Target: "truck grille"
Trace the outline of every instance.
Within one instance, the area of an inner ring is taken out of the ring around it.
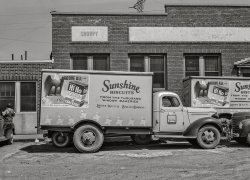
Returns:
[[[250,117],[250,116],[247,115],[243,116],[242,115],[236,116],[238,115],[234,116],[233,114],[232,119],[232,123],[233,133],[240,133],[239,124],[242,120],[247,119],[249,119]]]
[[[242,120],[240,119],[233,119],[232,122],[233,133],[239,133],[239,122]]]

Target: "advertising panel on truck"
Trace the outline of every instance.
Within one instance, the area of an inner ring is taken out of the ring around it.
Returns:
[[[184,94],[189,94],[190,96],[184,97],[186,103],[188,101],[191,107],[210,107],[233,108],[250,108],[250,83],[249,79],[244,78],[240,78],[234,77],[235,78],[219,77],[191,77],[186,81],[189,81],[189,84],[184,82],[184,86]],[[189,92],[185,92],[186,91],[191,91]],[[186,98],[191,98],[189,99]]]
[[[79,71],[69,72],[51,71],[49,72],[43,72],[42,76],[41,113],[41,125],[70,126],[81,120],[88,119],[94,120],[103,126],[150,127],[152,124],[152,73],[140,73],[140,75],[133,73],[104,72],[100,73],[91,71]]]

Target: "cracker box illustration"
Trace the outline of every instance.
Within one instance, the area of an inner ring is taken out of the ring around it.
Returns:
[[[229,88],[217,85],[210,85],[209,87],[208,94],[208,98],[215,104],[219,106],[223,106],[228,103],[227,99]]]
[[[61,96],[64,97],[65,103],[68,104],[78,107],[82,106],[83,104],[87,103],[86,98],[86,94],[88,90],[88,85],[84,83],[76,81],[64,81],[63,85],[62,86]]]

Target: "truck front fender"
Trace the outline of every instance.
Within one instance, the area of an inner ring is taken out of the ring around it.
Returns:
[[[222,131],[222,126],[218,119],[217,119],[210,117],[204,117],[206,118],[202,118],[195,121],[184,131],[183,136],[197,137],[198,132],[200,128],[206,125],[210,125],[214,126],[218,129],[221,134],[223,130]]]
[[[249,132],[250,132],[250,119],[246,119],[242,121],[241,120],[242,125],[241,134],[240,132],[240,137],[247,137]]]

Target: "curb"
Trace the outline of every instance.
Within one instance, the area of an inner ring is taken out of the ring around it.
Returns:
[[[13,140],[14,138],[14,142],[33,142],[40,141],[38,142],[45,140],[45,139],[42,135],[38,134],[40,135],[34,134],[36,135],[14,135]]]

